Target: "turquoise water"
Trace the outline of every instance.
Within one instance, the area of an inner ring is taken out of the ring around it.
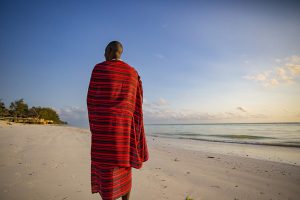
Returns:
[[[161,137],[181,139],[204,140],[204,141],[219,142],[235,143],[246,144],[269,145],[280,146],[287,146],[296,147],[300,148],[300,123],[250,123],[248,124],[146,124],[145,127],[146,134],[152,136],[157,137]]]

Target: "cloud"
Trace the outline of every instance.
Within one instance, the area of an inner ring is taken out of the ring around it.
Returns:
[[[156,55],[155,53],[155,57],[159,58],[160,59],[164,59],[166,57],[162,54],[157,53]]]
[[[296,76],[300,75],[300,64],[288,64],[285,66],[287,66],[290,72],[291,74],[292,72],[292,75]]]
[[[68,123],[69,124],[83,127],[87,127],[88,125],[88,114],[86,108],[80,107],[63,107],[65,108],[56,109],[56,110],[60,117],[63,121],[67,121]]]
[[[248,65],[250,64],[250,61],[248,60],[244,60],[244,63]]]
[[[165,106],[169,104],[170,103],[166,102],[168,101],[163,98],[159,98],[158,101],[154,102],[155,105],[160,106]]]
[[[238,110],[242,112],[248,112],[242,107],[237,107]]]
[[[285,63],[278,67],[276,67],[270,70],[262,72],[252,75],[247,75],[243,77],[246,79],[251,80],[259,83],[266,87],[273,86],[277,86],[283,84],[293,84],[300,76],[300,57],[298,56],[292,56],[284,59]]]
[[[201,112],[191,109],[179,109],[173,108],[169,102],[163,98],[159,98],[158,100],[152,102],[144,101],[143,107],[145,122],[148,123],[193,123],[210,122],[214,122],[226,120],[236,120],[254,118],[266,118],[266,115],[262,114],[256,114],[249,112],[243,107],[236,107],[238,111],[234,110],[233,111],[221,112],[215,113]]]
[[[300,63],[300,56],[292,55],[294,56],[292,56],[285,58],[285,62],[286,61],[289,63]]]
[[[276,57],[275,62],[280,63],[282,60],[278,58],[277,59]]]
[[[210,123],[232,121],[236,121],[252,119],[265,119],[267,116],[264,114],[257,113],[253,113],[244,107],[242,106],[238,106],[234,109],[230,109],[224,112],[205,112],[197,111],[194,109],[179,109],[172,107],[172,103],[162,97],[161,97],[153,101],[148,101],[145,97],[143,103],[143,109],[144,119],[145,123]],[[72,106],[58,109],[55,109],[63,121],[67,121],[71,125],[76,125],[74,126],[89,128],[88,118],[88,114],[86,108],[82,107],[70,107]]]
[[[162,106],[166,106],[169,105],[169,102],[165,99],[161,97],[159,98],[158,99],[158,100],[151,102],[150,102],[145,98],[143,101],[144,106],[148,107],[149,108],[153,108]]]

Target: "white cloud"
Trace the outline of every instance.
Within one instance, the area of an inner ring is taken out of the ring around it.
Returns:
[[[300,64],[292,64],[290,63],[286,65],[290,72],[291,73],[295,76],[296,76],[300,75]]]
[[[152,102],[148,102],[147,98],[146,100],[145,98],[143,101],[144,106],[148,107],[149,108],[153,108],[162,106],[166,106],[169,105],[168,101],[165,99],[161,97],[157,100]]]
[[[244,60],[244,63],[248,65],[250,64],[250,61],[248,60]]]
[[[155,53],[155,57],[159,58],[160,59],[164,59],[166,57],[162,54],[157,53],[156,55]]]
[[[164,106],[170,104],[163,98],[159,98],[158,101],[154,102],[155,105],[160,106]]]
[[[67,121],[69,124],[78,126],[87,127],[88,125],[88,114],[86,108],[80,107],[66,107],[64,108],[56,109],[56,110],[60,117],[63,121]]]
[[[280,63],[282,60],[278,58],[277,59],[276,57],[275,62]]]
[[[293,64],[298,63],[300,63],[300,56],[292,55],[294,56],[291,56],[284,59],[289,63],[295,63]]]
[[[191,109],[178,109],[172,108],[170,103],[163,98],[159,98],[158,100],[152,102],[144,101],[143,107],[145,122],[148,123],[193,123],[208,122],[206,121],[213,122],[225,120],[236,120],[254,118],[265,118],[266,116],[262,114],[255,114],[248,112],[245,108],[241,107],[237,107],[237,112],[236,110],[224,112],[212,113],[205,112],[201,112]]]
[[[79,119],[83,117],[86,117],[87,115],[87,110],[83,108],[77,107],[64,107],[66,108],[62,108],[57,110],[58,114],[62,117],[68,118]]]
[[[276,67],[271,70],[258,73],[257,74],[244,76],[245,79],[252,80],[261,84],[266,87],[271,86],[276,86],[282,84],[290,84],[295,83],[296,79],[300,78],[300,57],[298,56],[292,56],[284,59],[285,63],[278,67]]]

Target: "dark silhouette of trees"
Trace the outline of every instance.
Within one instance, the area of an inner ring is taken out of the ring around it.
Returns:
[[[47,107],[35,107],[29,108],[27,104],[25,103],[24,99],[20,99],[10,103],[9,109],[6,108],[4,103],[0,98],[0,117],[22,118],[34,118],[47,120],[51,120],[56,124],[66,124],[68,123],[61,120],[60,120],[59,116],[56,112],[56,111],[51,108]]]
[[[28,113],[28,106],[24,101],[24,99],[21,99],[17,100],[13,102],[11,102],[9,109],[10,115],[13,117],[27,117]]]
[[[7,108],[5,106],[4,101],[3,103],[2,99],[0,99],[0,117],[4,117],[9,116],[9,112]]]
[[[47,107],[32,107],[31,110],[37,114],[39,118],[42,118],[47,120],[51,120],[55,123],[60,124],[64,123],[64,122],[60,120],[59,116],[56,112],[56,111],[51,108]]]

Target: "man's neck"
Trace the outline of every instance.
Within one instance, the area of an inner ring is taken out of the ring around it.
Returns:
[[[114,58],[112,59],[110,60],[116,60],[123,61],[119,58]]]

